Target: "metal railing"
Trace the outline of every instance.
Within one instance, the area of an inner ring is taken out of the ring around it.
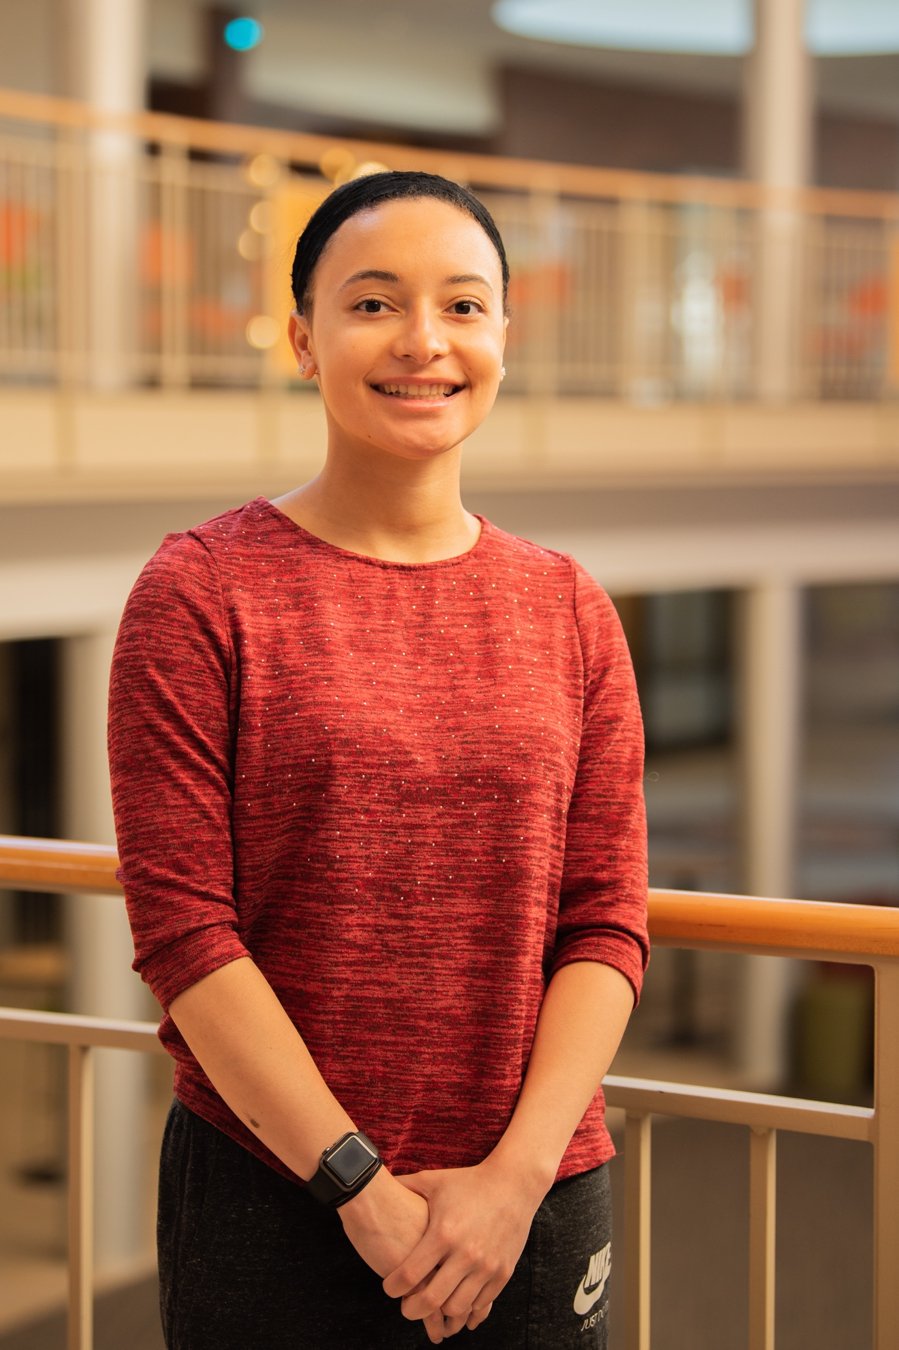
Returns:
[[[350,141],[157,115],[102,116],[77,103],[0,90],[0,381],[97,387],[286,386],[296,378],[283,337],[289,306],[289,260],[295,236],[334,183],[381,166],[431,170],[470,184],[494,212],[510,254],[512,311],[505,389],[538,396],[591,395],[651,404],[671,399],[718,400],[769,396],[772,378],[781,398],[880,399],[899,386],[899,195],[815,190],[775,195],[749,183],[574,167]]]
[[[894,1276],[899,1250],[899,912],[877,907],[654,890],[649,893],[650,934],[654,945],[783,956],[871,965],[875,973],[874,1107],[868,1108],[608,1075],[603,1086],[608,1104],[625,1109],[625,1342],[627,1350],[650,1350],[650,1273],[651,1118],[655,1114],[724,1122],[748,1126],[750,1147],[749,1350],[774,1350],[776,1139],[778,1129],[869,1142],[874,1151],[874,1350],[894,1350],[899,1343],[899,1283]],[[153,1025],[0,1008],[0,1037],[67,1045],[69,1058],[68,1227],[69,1237],[69,1350],[92,1350],[91,1229],[92,1148],[91,1055],[95,1046],[162,1052]],[[116,850],[105,846],[0,837],[0,880],[24,890],[122,894],[115,877]]]

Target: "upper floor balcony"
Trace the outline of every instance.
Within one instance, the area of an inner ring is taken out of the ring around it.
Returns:
[[[317,397],[298,383],[285,340],[292,244],[312,211],[337,182],[384,167],[434,171],[469,184],[493,211],[508,247],[512,274],[507,380],[495,415],[474,439],[465,472],[479,486],[597,485],[606,481],[881,474],[899,462],[899,195],[818,189],[776,192],[747,182],[615,171],[359,142],[151,114],[106,116],[75,102],[0,91],[0,494],[7,500],[143,496],[163,485],[171,492],[295,479],[314,472],[324,452],[324,422]]]

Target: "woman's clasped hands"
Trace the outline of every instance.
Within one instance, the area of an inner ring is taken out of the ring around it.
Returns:
[[[384,1172],[340,1212],[350,1240],[370,1266],[384,1276],[385,1293],[402,1301],[403,1314],[410,1320],[422,1320],[431,1341],[436,1344],[466,1327],[473,1330],[488,1317],[492,1304],[512,1274],[526,1242],[533,1217],[548,1187],[511,1172],[491,1157],[474,1167],[428,1171],[395,1178]]]

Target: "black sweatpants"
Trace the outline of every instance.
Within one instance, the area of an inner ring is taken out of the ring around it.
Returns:
[[[162,1148],[159,1195],[158,1238],[162,1317],[167,1350],[416,1350],[430,1346],[422,1324],[404,1319],[398,1302],[384,1295],[380,1277],[367,1267],[346,1238],[338,1212],[321,1208],[307,1193],[176,1101],[170,1111]],[[486,1321],[472,1333],[465,1328],[447,1343],[477,1350],[606,1350],[608,1331],[608,1276],[611,1264],[611,1201],[607,1166],[555,1184],[537,1212],[524,1252]]]

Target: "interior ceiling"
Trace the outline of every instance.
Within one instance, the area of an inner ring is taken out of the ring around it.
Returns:
[[[703,52],[744,55],[753,45],[753,0],[677,0],[631,0],[623,6],[620,0],[496,0],[491,13],[500,27],[523,36],[585,45],[642,50]],[[899,8],[893,0],[804,0],[806,41],[814,55],[839,55],[899,52]]]
[[[368,43],[388,41],[401,50],[405,42],[415,47],[432,41],[437,49],[444,48],[448,62],[459,60],[463,50],[476,53],[479,60],[495,67],[510,66],[573,73],[612,82],[740,96],[743,62],[739,57],[630,51],[574,46],[526,39],[500,30],[490,18],[491,0],[455,0],[450,9],[444,0],[333,0],[324,9],[318,0],[252,0],[247,9],[265,24],[266,13],[292,18],[299,38],[303,19],[320,32],[323,23],[339,31],[348,53],[357,59],[364,56]],[[899,54],[816,58],[815,65],[818,102],[824,109],[899,120]],[[204,8],[207,0],[187,0],[191,4]]]

